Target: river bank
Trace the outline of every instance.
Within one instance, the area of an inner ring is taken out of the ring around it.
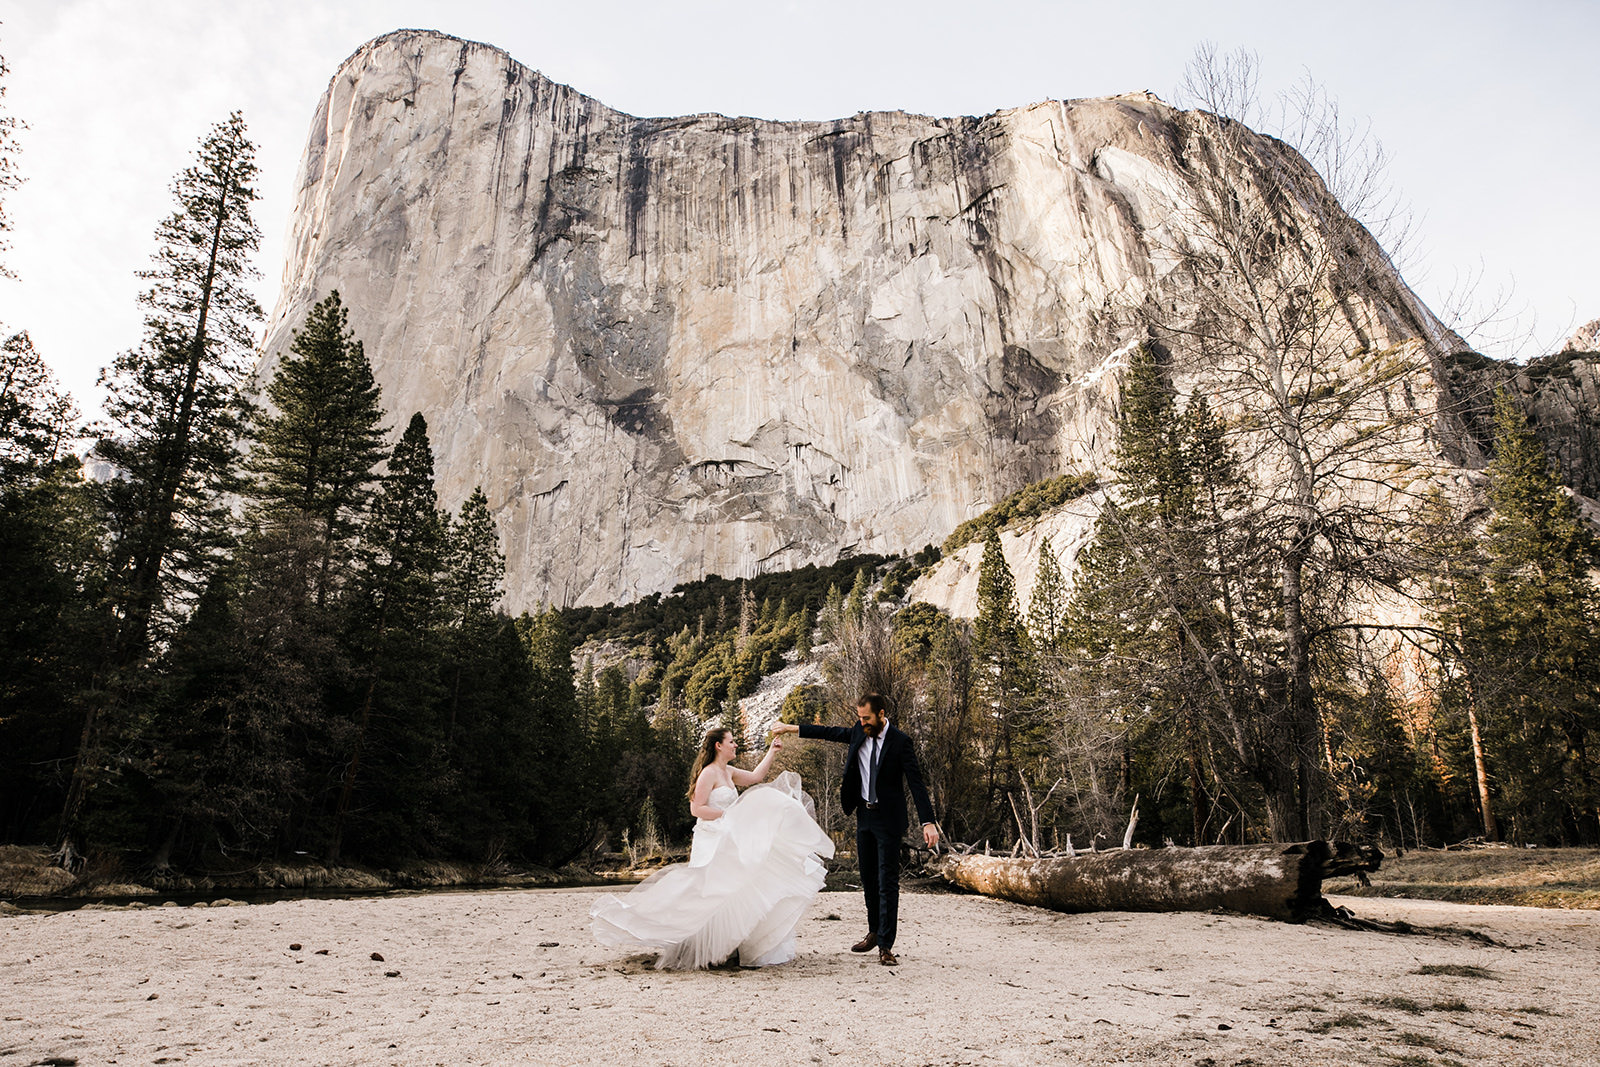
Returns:
[[[227,897],[255,901],[306,896],[347,896],[409,890],[487,888],[543,888],[603,885],[633,881],[636,876],[627,871],[604,873],[573,866],[560,869],[426,862],[395,868],[349,865],[331,866],[307,862],[254,864],[234,871],[166,873],[159,876],[134,874],[113,866],[91,863],[75,874],[53,864],[47,850],[38,847],[0,846],[0,902],[22,909],[58,910],[93,902],[135,903],[160,899],[186,904]]]

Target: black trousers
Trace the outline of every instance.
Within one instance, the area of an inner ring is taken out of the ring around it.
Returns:
[[[899,889],[900,849],[904,827],[891,827],[884,818],[883,809],[869,809],[863,806],[857,810],[857,852],[870,930],[877,935],[878,948],[891,949],[896,938]]]

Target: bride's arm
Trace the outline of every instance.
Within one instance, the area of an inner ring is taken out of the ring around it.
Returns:
[[[782,748],[783,743],[774,736],[765,755],[755,768],[748,772],[737,768],[729,767],[735,785],[745,787],[759,783],[765,780],[770,770],[774,756],[778,750]]]
[[[721,818],[724,812],[710,804],[709,797],[714,786],[712,768],[707,766],[701,773],[697,780],[694,792],[690,799],[689,809],[691,814],[701,819],[709,821]]]

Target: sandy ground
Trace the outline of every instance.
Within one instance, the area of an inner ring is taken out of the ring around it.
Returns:
[[[1600,913],[1394,900],[1341,899],[1361,916],[1455,929],[1456,933],[1400,935],[1197,913],[1061,915],[977,897],[937,894],[904,896],[898,970],[846,951],[864,929],[859,895],[823,893],[802,924],[798,960],[772,970],[665,973],[592,942],[586,928],[593,890],[516,890],[238,906],[100,910],[0,916],[0,1064],[54,1064],[900,1064],[1177,1063],[1197,1065],[1403,1063],[1600,1064]]]

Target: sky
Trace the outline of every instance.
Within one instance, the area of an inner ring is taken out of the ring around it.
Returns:
[[[86,413],[97,410],[97,370],[141,340],[138,272],[149,262],[156,223],[174,209],[169,187],[211,125],[240,109],[258,148],[259,301],[269,314],[277,298],[295,174],[317,101],[340,63],[367,40],[399,27],[428,28],[496,45],[530,67],[620,110],[641,116],[715,112],[775,119],[827,119],[875,109],[971,116],[1038,101],[1148,90],[1172,101],[1197,44],[1255,52],[1266,96],[1311,76],[1388,149],[1390,182],[1412,213],[1413,249],[1401,264],[1407,281],[1438,314],[1461,303],[1468,324],[1501,309],[1471,340],[1489,355],[1524,358],[1556,349],[1577,326],[1600,316],[1600,115],[1599,2],[1584,0],[1207,3],[1202,0],[917,2],[750,0],[740,3],[657,0],[259,0],[251,5],[199,0],[9,0],[0,7],[0,53],[8,62],[6,110],[24,123],[18,167],[27,183],[6,195],[12,247],[3,262],[19,277],[0,281],[0,330],[25,330]]]

